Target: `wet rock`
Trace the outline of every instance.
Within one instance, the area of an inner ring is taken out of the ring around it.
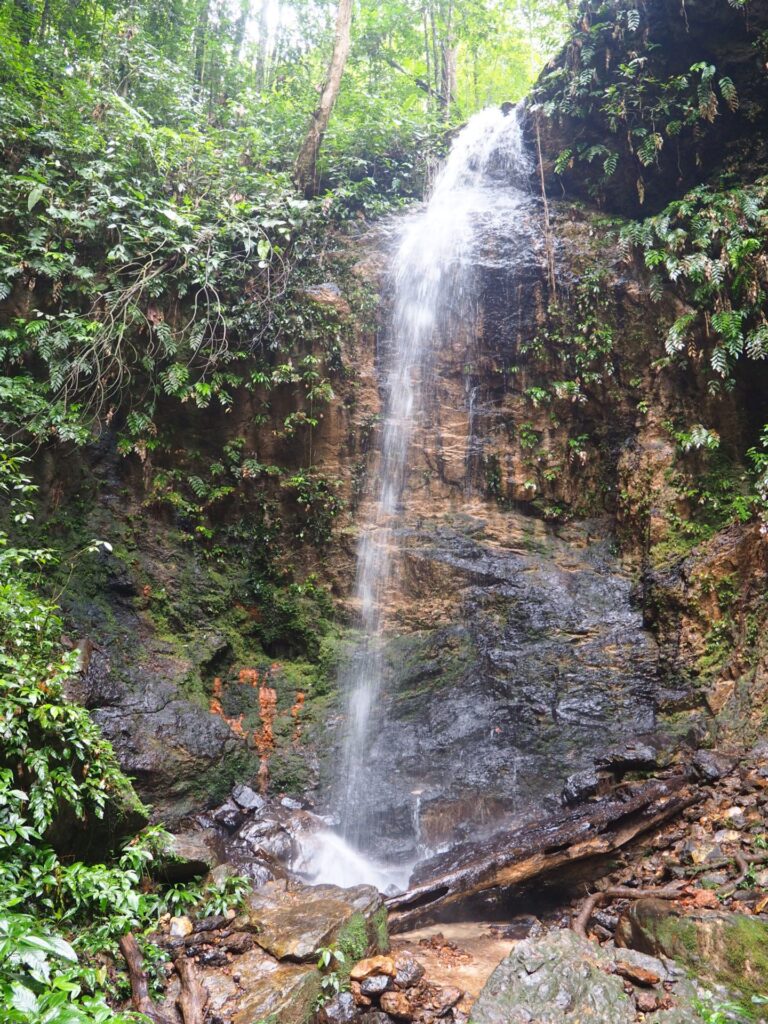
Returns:
[[[562,793],[562,800],[565,806],[570,806],[580,803],[596,794],[598,790],[600,779],[595,769],[586,769],[569,776],[566,780]]]
[[[305,1024],[312,1014],[315,1001],[320,991],[320,974],[313,965],[280,963],[256,946],[236,959],[236,969],[231,972],[218,969],[201,969],[202,981],[209,994],[208,1014],[212,1017],[218,1016],[232,1024],[253,1024],[258,1021],[276,1020],[283,1024]],[[178,983],[174,976],[166,995],[173,1002]]]
[[[248,812],[257,812],[262,810],[266,805],[266,800],[247,785],[236,785],[232,791],[232,800],[242,809]]]
[[[157,860],[155,869],[159,877],[171,882],[187,881],[204,875],[219,865],[220,859],[213,845],[214,840],[205,833],[191,832],[172,835],[162,856]]]
[[[261,854],[275,859],[283,863],[289,863],[294,857],[296,849],[294,840],[290,833],[280,822],[270,819],[245,824],[236,835],[237,843],[254,854]]]
[[[507,924],[490,926],[490,931],[498,937],[518,940],[526,938],[532,935],[541,934],[542,930],[541,922],[535,916],[528,914],[521,914],[511,919]]]
[[[387,991],[393,984],[393,977],[382,974],[374,974],[364,978],[360,982],[360,988],[362,994],[372,999],[379,996]]]
[[[252,949],[254,945],[254,940],[251,934],[244,932],[238,932],[222,939],[221,943],[224,948],[229,952],[236,955],[240,955]]]
[[[339,316],[348,316],[352,313],[348,302],[344,297],[338,285],[332,282],[327,282],[322,284],[309,286],[302,290],[299,295],[318,304],[331,307]]]
[[[317,1018],[318,1024],[353,1024],[361,1019],[363,1011],[356,1005],[351,992],[344,992],[338,994],[318,1011]]]
[[[353,966],[350,972],[350,979],[357,981],[361,981],[365,978],[375,974],[381,974],[394,977],[398,972],[398,968],[396,960],[389,956],[374,956],[360,961]],[[409,958],[398,958],[398,962]]]
[[[245,818],[245,813],[235,802],[230,800],[221,805],[221,806],[211,813],[211,820],[231,832],[235,831],[243,822]]]
[[[229,920],[226,915],[214,915],[195,921],[194,926],[195,933],[204,932],[208,932],[220,929],[226,926]]]
[[[171,918],[169,928],[171,938],[184,938],[193,933],[193,924],[189,917],[185,916]]]
[[[417,984],[424,976],[425,970],[422,964],[414,958],[406,954],[400,954],[394,959],[394,964],[396,971],[394,980],[395,982],[395,987],[402,990],[410,988]]]
[[[237,862],[237,873],[246,877],[252,882],[254,889],[258,889],[267,883],[279,878],[285,878],[287,874],[284,868],[260,858],[251,858]]]
[[[633,770],[648,770],[658,767],[658,755],[656,750],[649,745],[638,741],[631,740],[616,747],[597,757],[595,762],[598,767],[609,769],[614,772],[623,772]]]
[[[330,885],[289,887],[283,882],[270,882],[247,898],[247,914],[258,944],[280,960],[308,961],[316,959],[317,950],[322,947],[330,947],[346,929],[350,932],[350,938],[364,947],[359,952],[366,952],[366,947],[374,947],[377,937],[375,923],[377,913],[381,911],[381,901],[377,890],[371,886],[361,886],[345,889]]]
[[[289,797],[283,797],[280,802],[282,807],[293,811],[299,811],[303,809],[303,804],[299,801]]]
[[[371,1010],[366,1012],[361,1019],[361,1024],[393,1024],[393,1018],[387,1014],[379,1010]]]
[[[198,960],[201,965],[208,967],[221,967],[226,966],[229,962],[226,952],[223,949],[214,948],[201,951],[198,956]]]

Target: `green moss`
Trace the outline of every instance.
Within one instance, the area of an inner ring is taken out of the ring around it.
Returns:
[[[763,921],[748,916],[734,915],[733,921],[725,931],[724,938],[724,957],[731,971],[720,973],[717,979],[748,997],[759,994],[765,994],[766,983],[768,979],[768,925]]]
[[[373,916],[370,923],[374,946],[377,952],[384,953],[388,951],[390,947],[390,942],[388,928],[388,913],[386,907],[382,906]]]
[[[306,790],[311,780],[306,755],[301,752],[279,751],[272,755],[269,762],[270,784],[271,791],[279,793],[298,794]]]
[[[335,945],[345,954],[345,969],[349,970],[353,964],[366,956],[370,947],[370,942],[367,924],[364,915],[360,912],[355,912],[342,928],[339,933]]]

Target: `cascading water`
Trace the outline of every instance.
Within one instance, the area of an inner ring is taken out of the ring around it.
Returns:
[[[407,498],[410,448],[416,428],[423,426],[428,410],[426,395],[433,354],[442,334],[454,323],[471,324],[473,316],[473,242],[484,216],[505,204],[500,196],[527,178],[529,171],[517,112],[491,108],[476,114],[457,136],[425,208],[406,223],[393,259],[393,310],[385,347],[384,374],[384,414],[377,463],[369,477],[374,482],[371,517],[364,528],[358,552],[355,589],[361,638],[342,669],[340,683],[347,700],[346,729],[335,800],[341,833],[321,840],[312,853],[314,873],[322,879],[347,885],[367,880],[381,886],[406,883],[409,864],[393,870],[376,866],[364,856],[373,854],[366,841],[372,819],[377,813],[375,780],[366,761],[369,744],[375,728],[384,671],[383,633],[387,591],[393,581],[398,527]],[[404,803],[413,799],[410,789],[402,794]]]

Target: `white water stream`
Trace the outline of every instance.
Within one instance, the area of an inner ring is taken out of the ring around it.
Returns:
[[[505,206],[504,195],[528,170],[517,113],[494,108],[477,113],[457,136],[425,207],[406,222],[392,260],[394,299],[383,370],[384,412],[376,462],[370,471],[372,511],[359,543],[355,587],[361,639],[341,669],[340,684],[346,699],[345,733],[335,798],[339,832],[315,836],[304,856],[317,880],[347,885],[369,882],[382,887],[405,887],[411,864],[383,865],[372,862],[366,852],[366,836],[376,810],[376,779],[366,758],[380,709],[384,671],[383,616],[386,592],[392,581],[398,530],[407,501],[409,456],[415,428],[423,423],[429,407],[427,391],[433,355],[448,325],[474,317],[473,251],[479,224]],[[403,793],[403,804],[413,801],[410,790]]]

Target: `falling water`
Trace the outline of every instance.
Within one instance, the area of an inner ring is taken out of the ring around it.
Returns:
[[[392,579],[397,530],[406,500],[409,453],[415,427],[423,424],[429,404],[424,399],[434,351],[442,333],[457,316],[463,323],[472,316],[473,286],[472,252],[479,221],[500,203],[500,186],[507,189],[528,172],[517,113],[494,108],[477,113],[457,136],[424,210],[407,221],[393,260],[393,304],[384,371],[384,417],[375,472],[372,511],[359,545],[355,590],[359,610],[361,639],[342,669],[340,683],[347,700],[346,731],[336,800],[343,839],[356,851],[366,850],[366,837],[376,811],[376,781],[366,760],[380,702],[383,673],[383,614],[387,590]],[[362,880],[357,869],[347,884]]]

